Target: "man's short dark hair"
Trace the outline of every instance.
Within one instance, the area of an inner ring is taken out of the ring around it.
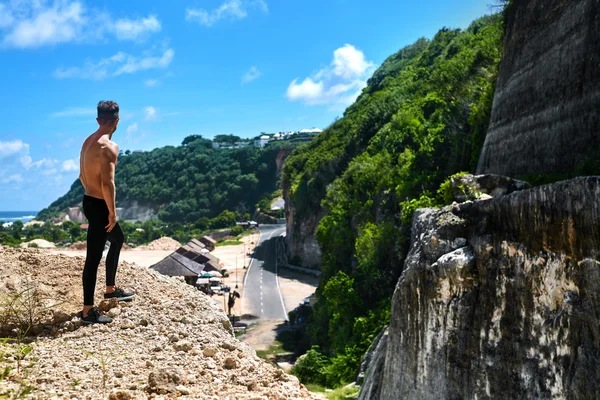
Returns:
[[[98,118],[101,123],[111,123],[115,121],[119,116],[119,106],[116,102],[112,101],[100,101],[97,106]]]

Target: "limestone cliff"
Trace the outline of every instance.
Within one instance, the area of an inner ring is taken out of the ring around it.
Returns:
[[[117,206],[122,209],[122,213],[120,216],[120,218],[130,221],[139,221],[144,222],[153,219],[157,218],[158,213],[157,206],[144,205],[134,200],[129,200],[120,202],[118,202]]]
[[[590,152],[598,148],[598,129],[600,119],[600,0],[516,0],[510,5],[507,12],[504,54],[500,68],[490,125],[477,169],[478,173],[495,173],[514,177],[527,174],[573,173]]]
[[[391,323],[383,372],[367,378],[364,386],[377,389],[368,399],[394,400],[398,399],[553,398],[600,398],[600,319],[600,177],[587,177],[526,190],[491,199],[452,205],[441,209],[424,209],[416,212],[413,223],[411,249],[393,298]]]
[[[321,250],[315,234],[319,221],[323,218],[326,213],[325,209],[320,209],[316,212],[302,218],[297,218],[297,210],[289,193],[289,188],[284,187],[286,230],[286,238],[288,257],[291,263],[303,266],[309,268],[317,269],[320,264]]]

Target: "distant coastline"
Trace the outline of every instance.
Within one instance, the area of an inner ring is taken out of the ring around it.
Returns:
[[[20,220],[24,223],[28,222],[34,219],[39,211],[0,211],[0,222],[7,223],[11,223]]]

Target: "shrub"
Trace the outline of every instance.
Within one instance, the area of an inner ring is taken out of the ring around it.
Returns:
[[[326,385],[326,380],[322,370],[328,365],[328,358],[319,351],[319,346],[313,346],[306,354],[304,357],[298,359],[298,360],[290,372],[297,377],[303,383],[314,383],[322,385]]]
[[[244,231],[244,228],[241,226],[234,226],[230,231],[230,235],[233,236],[237,236],[241,235]]]

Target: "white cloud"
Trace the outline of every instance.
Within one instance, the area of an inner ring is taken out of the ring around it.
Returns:
[[[52,168],[50,169],[46,169],[42,171],[41,172],[42,175],[47,176],[53,175],[57,174],[58,170],[56,168]]]
[[[51,7],[45,7],[45,2],[26,3],[22,2],[12,2],[10,7],[3,7],[4,15],[10,16],[2,18],[4,22],[1,27],[10,29],[2,41],[4,46],[10,47],[23,48],[37,47],[75,41],[83,36],[83,30],[88,21],[85,15],[85,9],[81,2],[54,1]]]
[[[375,65],[366,60],[363,52],[351,45],[347,44],[344,46],[334,51],[334,59],[332,63],[334,68],[333,73],[338,76],[348,79],[353,79],[361,77]]]
[[[0,46],[7,48],[34,48],[72,42],[78,43],[102,40],[109,36],[113,36],[120,40],[140,40],[145,38],[150,34],[161,30],[161,25],[156,16],[152,15],[141,19],[116,18],[101,10],[86,6],[86,1],[82,0],[13,0],[0,5]],[[96,2],[88,2],[92,5]]]
[[[66,160],[62,162],[61,172],[67,172],[78,171],[79,169],[78,161],[77,159],[73,159],[71,160]]]
[[[126,73],[134,73],[141,70],[164,68],[169,66],[174,56],[174,50],[168,49],[160,56],[156,56],[136,57],[125,54],[125,64],[120,67],[114,74],[115,76]]]
[[[315,100],[315,102],[323,96],[324,88],[323,82],[316,83],[310,78],[306,78],[302,83],[298,84],[296,79],[292,82],[288,88],[287,95],[290,100],[295,100],[302,99],[306,100],[310,102]]]
[[[139,123],[135,122],[131,124],[126,128],[124,139],[124,142],[129,143],[133,141],[134,139],[138,134],[138,124]]]
[[[2,180],[3,183],[9,183],[14,182],[19,183],[23,181],[23,178],[21,174],[13,174],[8,177]]]
[[[151,106],[148,106],[144,108],[144,118],[147,120],[152,120],[156,119],[157,113],[157,111],[155,107]],[[137,124],[135,124],[135,128],[137,129]]]
[[[115,22],[114,27],[115,36],[120,40],[137,40],[144,37],[152,32],[159,32],[161,29],[161,25],[155,15],[151,15],[148,17],[135,20],[125,19],[120,19]]]
[[[142,70],[157,69],[163,69],[169,66],[174,56],[174,52],[171,48],[164,50],[160,55],[153,55],[146,53],[142,56],[133,56],[123,52],[119,52],[110,57],[102,59],[96,62],[86,61],[83,66],[77,67],[59,68],[55,70],[54,76],[59,79],[73,78],[101,80],[111,76],[115,76],[134,73]]]
[[[30,167],[42,168],[43,167],[48,169],[52,169],[56,166],[55,165],[59,163],[59,161],[54,159],[48,159],[44,158],[34,162],[30,163]]]
[[[202,25],[209,27],[213,25],[222,19],[239,20],[246,18],[250,9],[257,8],[266,13],[268,9],[267,3],[263,0],[227,0],[217,8],[210,11],[203,9],[198,9],[186,8],[186,20],[198,22]]]
[[[259,78],[262,74],[255,66],[252,66],[249,71],[244,74],[242,78],[242,83],[245,84]]]
[[[19,154],[27,154],[29,151],[29,145],[25,143],[20,140],[13,140],[15,141],[6,142],[0,141],[0,159],[8,157]]]
[[[138,130],[138,126],[137,122],[135,122],[133,123],[127,127],[126,132],[126,134],[133,134],[137,132]]]
[[[333,59],[329,66],[322,69],[311,77],[305,78],[301,83],[297,77],[290,84],[287,90],[287,96],[290,101],[302,101],[309,105],[322,104],[329,104],[335,108],[347,106],[354,102],[365,86],[368,78],[374,71],[375,65],[366,59],[363,52],[348,44],[334,51]]]
[[[28,155],[25,155],[20,158],[21,165],[26,169],[28,170],[31,167],[33,159]]]
[[[145,81],[144,84],[149,87],[153,87],[157,85],[158,84],[158,80],[153,79],[149,79]]]
[[[61,117],[82,116],[96,115],[96,110],[92,108],[66,108],[68,109],[51,114],[52,117]]]

